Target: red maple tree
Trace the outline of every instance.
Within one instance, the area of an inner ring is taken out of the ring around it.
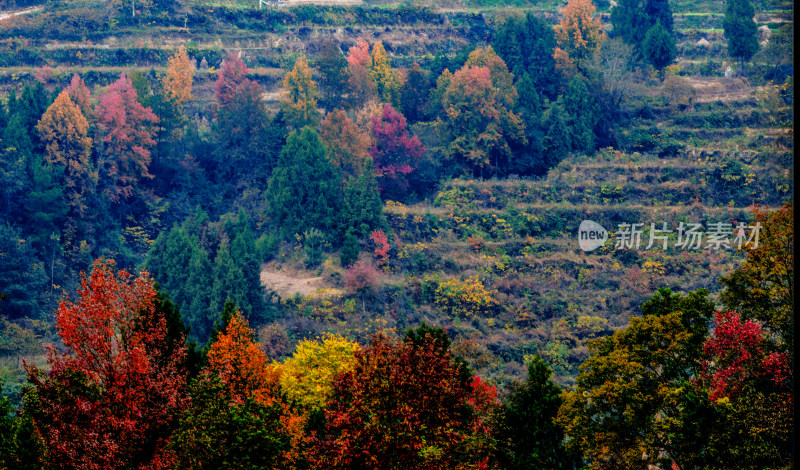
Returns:
[[[156,143],[153,137],[155,133],[154,125],[160,121],[150,108],[146,108],[138,101],[138,97],[130,79],[123,73],[117,81],[110,85],[105,94],[100,97],[96,112],[99,126],[105,145],[104,156],[101,160],[101,180],[105,182],[104,192],[113,201],[128,198],[133,195],[136,185],[141,178],[153,178],[148,169],[151,159],[151,149]]]
[[[34,366],[26,366],[32,388],[26,397],[26,411],[30,413],[47,447],[50,460],[56,468],[109,469],[122,468],[171,468],[173,455],[165,447],[185,398],[186,375],[182,366],[185,354],[184,346],[166,348],[167,320],[156,309],[157,296],[152,280],[145,271],[137,278],[124,270],[114,271],[114,261],[97,260],[89,277],[83,277],[77,301],[63,300],[56,313],[57,329],[66,349],[63,353],[51,346],[48,355],[49,373]]]
[[[359,468],[368,469],[413,468],[440,469],[476,467],[485,460],[479,443],[485,429],[484,418],[497,402],[490,387],[484,387],[481,381],[468,377],[454,360],[440,338],[430,334],[423,334],[415,340],[394,341],[382,336],[376,336],[369,347],[356,352],[356,363],[352,371],[347,372],[335,379],[333,395],[327,405],[325,430],[310,438],[312,445],[311,462],[321,468]]]
[[[387,103],[383,107],[381,115],[372,117],[372,129],[373,143],[369,152],[375,164],[376,174],[383,197],[402,197],[409,186],[407,175],[413,171],[426,149],[417,136],[410,136],[407,128],[407,122],[404,116]]]

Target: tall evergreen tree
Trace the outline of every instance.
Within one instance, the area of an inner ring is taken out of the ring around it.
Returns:
[[[729,56],[739,58],[742,70],[744,67],[744,62],[749,61],[752,57],[759,49],[757,26],[754,21],[754,10],[752,5],[749,0],[727,0],[727,7],[723,23],[724,34],[728,42],[728,52]]]
[[[328,109],[332,109],[341,106],[342,94],[348,85],[347,62],[338,44],[330,39],[326,39],[321,42],[320,50],[315,64],[320,73],[320,89],[322,96],[324,106]]]
[[[543,124],[546,130],[544,141],[544,158],[542,159],[543,173],[557,164],[567,156],[570,150],[571,140],[571,136],[564,110],[562,99],[559,99],[551,104],[550,108],[543,114]]]
[[[676,48],[674,40],[672,36],[662,24],[659,19],[655,25],[647,31],[644,42],[642,46],[644,56],[656,69],[661,70],[672,62],[676,53]]]
[[[670,35],[674,34],[673,25],[673,15],[672,10],[669,4],[669,0],[647,0],[645,6],[645,13],[649,18],[649,23],[654,26],[657,21],[663,26]]]
[[[597,110],[593,99],[589,93],[588,88],[584,80],[580,76],[575,76],[570,82],[564,95],[564,109],[567,115],[567,125],[571,134],[570,142],[570,146],[573,151],[581,153],[588,153],[594,150],[595,143],[594,126],[597,120],[596,115]]]
[[[411,125],[423,118],[423,111],[427,102],[431,89],[431,82],[429,73],[421,68],[416,61],[407,72],[407,77],[400,90],[401,111]]]
[[[500,459],[504,468],[511,470],[519,470],[537,468],[560,469],[573,469],[573,463],[563,447],[564,431],[554,422],[562,402],[561,388],[552,381],[552,371],[539,356],[533,356],[528,366],[528,375],[525,381],[516,385],[502,406],[497,431],[500,453]]]
[[[33,155],[33,144],[24,122],[24,117],[19,113],[14,113],[9,117],[9,121],[0,135],[0,179],[0,194],[2,194],[2,207],[5,214],[16,215],[22,210],[21,203],[21,196],[28,186],[30,179],[25,173],[27,167]]]
[[[386,229],[386,222],[382,210],[383,206],[377,182],[375,176],[375,169],[372,159],[368,158],[360,175],[345,186],[342,216],[342,228],[347,232],[354,231],[354,235],[363,238],[373,231],[379,229]]]
[[[524,19],[511,18],[497,29],[492,45],[496,52],[506,63],[508,67],[517,77],[521,77],[525,72],[529,75],[537,91],[554,100],[557,92],[558,77],[555,71],[555,61],[553,57],[553,51],[557,44],[553,28],[543,19],[531,13],[527,13]]]
[[[303,130],[291,133],[280,155],[278,164],[269,183],[267,197],[270,207],[270,215],[284,237],[289,238],[314,226],[329,235],[334,233],[339,229],[337,218],[340,207],[339,179],[327,158],[325,148],[316,132],[308,127]]]

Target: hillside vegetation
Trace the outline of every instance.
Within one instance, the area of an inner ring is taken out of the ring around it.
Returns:
[[[732,0],[531,2],[527,0],[321,1],[288,0],[259,8],[258,0],[0,2],[0,348],[0,450],[0,469],[26,460],[66,468],[213,468],[250,465],[260,468],[420,468],[672,468],[791,468],[793,381],[793,267],[793,3]],[[745,57],[731,49],[728,5],[745,3],[744,38],[758,47]],[[591,252],[580,248],[578,227],[588,219],[607,230],[608,242]],[[632,224],[642,224],[639,243],[625,238]],[[692,225],[705,237],[695,245],[685,234]]]

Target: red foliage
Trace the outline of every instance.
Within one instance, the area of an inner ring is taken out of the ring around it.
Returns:
[[[376,336],[369,347],[357,352],[354,369],[338,377],[334,384],[334,392],[326,411],[326,426],[321,434],[312,437],[312,463],[323,469],[356,468],[370,469],[403,468],[448,469],[466,463],[459,460],[472,459],[472,466],[484,460],[480,452],[464,451],[480,439],[475,430],[482,428],[481,417],[476,411],[487,409],[492,396],[490,389],[474,379],[464,383],[450,353],[432,338],[427,336],[419,345],[409,341],[392,341],[382,336]]]
[[[117,81],[112,84],[100,99],[96,111],[99,127],[103,135],[103,140],[106,144],[104,161],[102,165],[104,172],[101,176],[110,185],[104,190],[111,200],[130,197],[136,188],[136,184],[140,178],[153,178],[148,170],[151,154],[149,149],[157,143],[153,138],[155,132],[154,125],[160,121],[150,108],[145,108],[138,100],[137,94],[130,79],[123,73]]]
[[[361,259],[354,263],[349,269],[345,271],[344,278],[344,283],[349,292],[359,292],[372,289],[378,281],[380,274],[371,261],[367,259]]]
[[[230,53],[225,61],[223,61],[222,66],[218,72],[218,78],[215,84],[216,97],[221,106],[227,105],[232,99],[235,93],[240,86],[251,81],[245,77],[248,72],[248,68],[244,62],[234,53]]]
[[[387,236],[381,229],[374,231],[370,234],[370,240],[376,245],[375,250],[375,258],[379,267],[388,261],[390,247]]]
[[[359,66],[367,68],[371,65],[372,60],[369,49],[369,44],[362,37],[356,40],[356,44],[349,49],[346,59],[349,66]]]
[[[156,292],[146,271],[136,278],[124,270],[113,272],[113,261],[97,261],[88,279],[83,277],[77,302],[61,301],[56,314],[57,328],[67,351],[63,355],[51,347],[47,359],[52,369],[47,374],[33,366],[27,366],[29,380],[36,388],[33,400],[26,403],[47,446],[50,460],[58,468],[109,469],[116,468],[170,468],[172,455],[166,450],[167,439],[185,399],[186,376],[181,367],[186,350],[181,346],[171,349],[165,348],[167,331],[165,318],[155,315]]]
[[[372,128],[373,144],[369,152],[375,164],[377,177],[383,194],[390,193],[402,194],[408,187],[408,182],[405,176],[412,172],[416,166],[417,162],[423,155],[425,148],[417,136],[410,136],[406,128],[407,122],[404,116],[388,104],[384,104],[383,110],[380,117],[376,116],[372,118]]]
[[[92,119],[93,115],[92,106],[90,100],[90,92],[83,81],[77,73],[72,78],[69,86],[65,90],[73,103],[77,105],[87,120]]]
[[[786,353],[767,353],[765,347],[767,343],[761,326],[751,320],[743,321],[737,311],[716,312],[715,319],[717,325],[712,337],[708,339],[703,350],[709,357],[709,361],[706,365],[706,375],[710,385],[710,398],[714,401],[723,397],[736,398],[745,386],[750,382],[763,378],[767,379],[777,386],[782,385],[791,374]]]

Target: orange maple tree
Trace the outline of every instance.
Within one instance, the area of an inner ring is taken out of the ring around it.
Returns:
[[[167,95],[173,98],[180,105],[192,99],[192,79],[194,71],[194,67],[189,57],[185,46],[181,46],[177,53],[168,59],[169,63],[167,73],[164,78],[163,85]]]
[[[555,26],[556,37],[558,45],[554,51],[553,57],[556,59],[557,65],[563,68],[568,68],[574,65],[580,68],[583,61],[591,57],[594,52],[605,38],[605,33],[599,17],[594,16],[596,8],[591,0],[570,0],[562,11],[563,18],[559,24]]]

